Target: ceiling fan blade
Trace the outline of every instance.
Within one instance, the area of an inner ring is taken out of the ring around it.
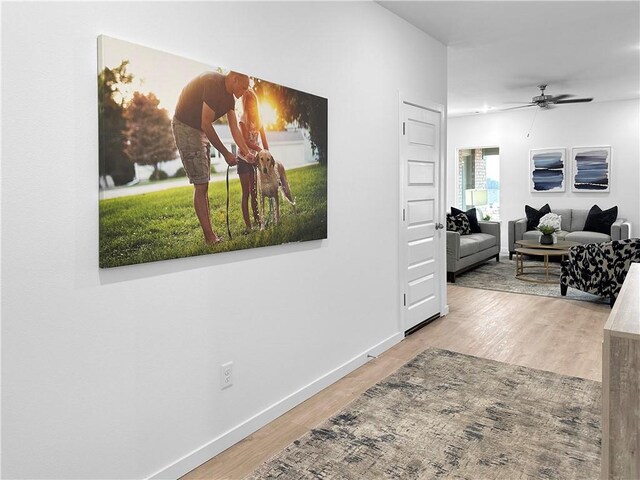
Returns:
[[[557,104],[579,103],[590,102],[594,99],[592,98],[577,98],[579,99],[561,100],[554,102]]]
[[[566,99],[574,96],[575,95],[567,94],[560,94],[562,95],[553,96],[549,101],[553,103],[557,102],[558,101]]]
[[[506,108],[497,110],[498,111],[505,111],[518,109],[530,107],[535,106],[537,105],[533,103],[529,103],[529,104]]]

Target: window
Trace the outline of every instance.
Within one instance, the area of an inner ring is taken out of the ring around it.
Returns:
[[[500,198],[499,147],[481,148],[472,148],[458,149],[457,202],[459,208],[465,211],[475,206],[478,211],[478,218],[500,220]]]

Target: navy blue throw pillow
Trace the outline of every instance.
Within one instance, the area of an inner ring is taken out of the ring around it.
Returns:
[[[543,207],[538,210],[525,204],[525,212],[527,220],[527,231],[534,230],[538,227],[541,218],[545,215],[551,212],[550,206],[546,203]]]
[[[454,217],[459,214],[465,214],[469,222],[471,230],[471,233],[482,233],[477,219],[476,209],[472,208],[464,212],[454,207],[451,207],[451,213]]]
[[[616,206],[604,211],[599,206],[595,205],[589,211],[585,224],[584,230],[593,232],[602,233],[607,235],[611,235],[611,226],[616,221],[618,214],[618,207]]]

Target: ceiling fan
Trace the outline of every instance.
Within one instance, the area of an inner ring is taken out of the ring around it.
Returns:
[[[537,86],[540,90],[540,95],[533,97],[531,101],[524,105],[503,109],[503,111],[536,106],[542,109],[547,109],[552,108],[553,105],[573,103],[580,103],[591,102],[594,98],[577,98],[569,99],[575,95],[567,94],[563,94],[555,96],[549,95],[545,95],[545,90],[548,84],[542,84]]]

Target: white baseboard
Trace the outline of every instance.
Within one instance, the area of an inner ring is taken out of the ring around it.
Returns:
[[[226,432],[147,478],[151,480],[177,479],[253,433],[288,411],[371,360],[368,355],[377,356],[398,343],[404,338],[404,333],[398,332],[379,343],[362,352],[343,364],[274,404],[230,430]]]

